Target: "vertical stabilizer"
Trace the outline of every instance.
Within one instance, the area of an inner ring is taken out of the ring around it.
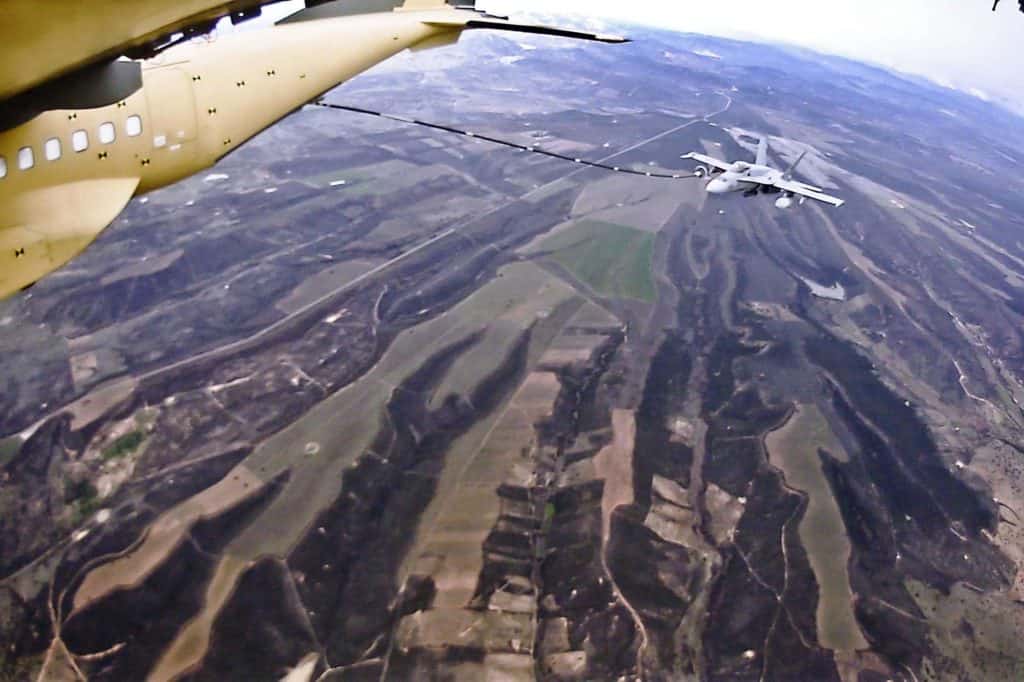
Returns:
[[[800,155],[789,167],[785,172],[783,176],[784,179],[788,180],[792,178],[792,174],[795,169],[805,156],[807,152],[805,151],[800,154]]]
[[[759,142],[758,148],[757,150],[755,164],[763,166],[767,165],[768,140],[767,137],[762,137]]]

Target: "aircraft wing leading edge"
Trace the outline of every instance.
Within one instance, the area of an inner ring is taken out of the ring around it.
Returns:
[[[682,156],[683,159],[691,159],[710,166],[723,170],[728,170],[731,166],[731,164],[720,159],[699,153],[691,152]]]
[[[431,20],[424,22],[430,25],[469,29],[481,29],[500,30],[593,41],[607,43],[626,43],[631,41],[627,38],[614,35],[601,34],[558,27],[533,24],[518,23],[501,19],[479,18],[454,18],[448,19]]]

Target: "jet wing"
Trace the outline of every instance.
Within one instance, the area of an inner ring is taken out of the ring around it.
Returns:
[[[152,55],[175,35],[199,35],[208,31],[223,17],[230,16],[234,22],[258,16],[262,7],[282,0],[0,0],[0,102],[60,77],[123,55],[135,58]],[[420,10],[474,8],[474,0],[306,0],[307,9],[297,14],[311,18],[391,11],[397,9]],[[466,18],[453,25],[462,28],[493,28],[609,42],[625,42],[624,38],[557,28],[514,23],[474,12],[466,12]]]
[[[741,177],[736,179],[741,182],[769,186],[773,186],[781,190],[829,204],[838,207],[843,205],[845,201],[836,197],[826,194],[817,188],[796,181],[784,179],[780,177],[773,179],[769,178],[747,177]]]
[[[92,64],[158,43],[175,32],[209,28],[216,20],[229,14],[237,18],[255,15],[259,7],[275,0],[0,0],[0,100],[6,99],[37,85]]]
[[[510,31],[608,43],[628,43],[629,39],[621,36],[595,33],[545,25],[518,23],[498,18],[488,17],[473,17],[469,15],[463,18],[458,18],[431,20],[424,22],[429,25],[465,29],[485,29]]]
[[[34,283],[44,276],[62,266],[81,252],[114,220],[133,196],[139,183],[139,178],[101,178],[26,191],[16,194],[10,204],[0,208],[3,214],[0,218],[0,298],[4,298]]]
[[[691,159],[710,166],[723,170],[728,170],[731,166],[731,164],[722,160],[707,155],[691,152],[680,157],[684,159]]]

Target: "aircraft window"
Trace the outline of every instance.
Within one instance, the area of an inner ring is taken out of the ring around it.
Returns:
[[[62,154],[61,143],[58,138],[52,138],[47,140],[44,146],[45,157],[49,161],[54,161],[59,159]]]
[[[116,132],[114,124],[106,121],[99,126],[98,133],[100,143],[105,144],[111,144],[116,138]]]
[[[132,115],[126,119],[125,126],[126,132],[128,136],[133,137],[139,136],[142,132],[142,124],[141,117],[137,115]]]
[[[29,147],[22,147],[18,153],[18,166],[20,170],[26,170],[30,169],[35,165],[33,148]]]
[[[81,152],[86,150],[89,145],[89,140],[87,131],[83,130],[77,130],[72,135],[72,147],[75,152]]]
[[[5,178],[7,174],[7,163],[5,157],[0,156],[0,179]]]

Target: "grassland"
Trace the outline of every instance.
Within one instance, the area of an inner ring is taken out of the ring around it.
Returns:
[[[868,646],[855,617],[847,564],[851,549],[840,512],[821,467],[818,450],[823,448],[835,456],[845,458],[845,453],[818,408],[813,405],[800,405],[784,426],[768,435],[766,441],[771,463],[783,471],[788,485],[808,494],[808,506],[799,526],[799,535],[819,585],[819,597],[816,620],[819,640],[824,647],[840,651],[856,651]]]
[[[537,250],[550,254],[551,259],[561,265],[595,292],[610,297],[631,299],[653,303],[655,296],[651,268],[654,234],[612,223],[584,220],[542,242]]]
[[[123,435],[106,448],[101,452],[101,458],[105,461],[116,459],[135,452],[142,443],[145,438],[144,434],[140,431],[136,430]]]
[[[955,584],[946,594],[919,581],[908,579],[904,584],[931,627],[930,640],[936,651],[922,662],[920,681],[936,682],[952,679],[991,680],[1024,680],[1024,644],[1020,636],[1024,621],[1019,605],[1005,599],[1001,593],[980,594],[962,584]]]
[[[100,501],[97,488],[90,482],[86,480],[74,482],[67,482],[65,488],[65,500],[72,512],[68,518],[69,527],[76,527],[100,508]]]
[[[373,194],[372,185],[373,175],[368,172],[361,172],[357,169],[349,169],[339,168],[313,175],[301,180],[307,184],[320,188],[330,187],[330,182],[344,181],[344,185],[335,186],[334,189],[351,193],[358,188],[359,195]]]
[[[518,329],[535,326],[531,337],[531,362],[542,354],[560,329],[558,310],[561,305],[578,299],[569,286],[530,263],[517,263],[502,269],[501,275],[448,312],[402,333],[368,373],[312,408],[300,419],[268,439],[234,471],[246,473],[249,492],[289,470],[290,476],[280,493],[228,544],[208,585],[203,607],[163,653],[152,674],[153,679],[171,679],[197,663],[205,654],[214,623],[244,570],[260,556],[286,556],[321,512],[338,498],[338,482],[345,470],[371,447],[380,427],[384,407],[395,389],[419,368],[425,357],[501,320],[518,322]],[[199,517],[209,516],[205,500],[231,499],[211,488],[165,513],[150,529],[145,542],[133,553],[139,558],[112,562],[92,570],[74,598],[85,603],[108,585],[129,583],[153,569],[149,558],[162,558],[180,537],[168,529],[188,528]],[[303,454],[310,443],[321,446],[316,457]],[[493,497],[493,488],[483,487],[480,492]],[[532,343],[546,342],[534,352]],[[445,380],[445,385],[458,385],[458,381]],[[479,510],[468,502],[466,508]]]
[[[3,439],[0,439],[0,465],[6,464],[8,460],[16,454],[20,448],[22,440],[15,436]]]

